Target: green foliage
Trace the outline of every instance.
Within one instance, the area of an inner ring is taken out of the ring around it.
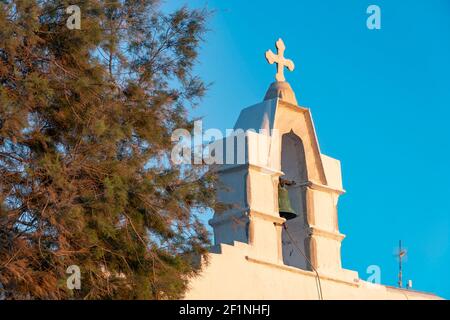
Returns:
[[[205,84],[192,72],[205,28],[206,12],[182,8],[171,14],[162,14],[156,0],[77,1],[81,11],[81,30],[71,30],[66,27],[68,1],[50,0],[1,0],[0,6],[0,281],[8,298],[51,299],[164,299],[181,297],[186,288],[187,280],[198,271],[193,257],[204,254],[209,243],[209,235],[197,216],[205,210],[214,207],[214,176],[207,174],[203,166],[194,166],[181,169],[170,165],[171,134],[174,129],[193,127],[186,112],[198,103],[205,90]],[[66,286],[66,267],[77,264],[82,271],[81,290],[69,290]]]

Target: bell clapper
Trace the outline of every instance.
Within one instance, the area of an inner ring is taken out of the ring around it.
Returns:
[[[292,180],[282,179],[284,178],[279,178],[280,183],[281,187],[287,186],[291,186],[296,185],[296,182]]]

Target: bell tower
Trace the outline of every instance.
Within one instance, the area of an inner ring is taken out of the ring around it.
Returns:
[[[284,57],[285,46],[281,39],[276,42],[278,52],[266,51],[266,58],[269,63],[277,65],[276,81],[271,84],[261,102],[242,110],[234,126],[234,133],[221,140],[216,140],[208,149],[208,153],[216,160],[224,160],[223,164],[214,165],[211,169],[216,171],[219,177],[217,196],[219,201],[228,204],[226,211],[216,212],[210,222],[213,228],[215,243],[199,275],[190,280],[187,299],[252,299],[256,300],[275,299],[287,300],[296,299],[440,299],[436,296],[410,290],[401,290],[359,279],[358,272],[342,268],[341,261],[341,243],[344,238],[338,227],[338,204],[340,196],[345,193],[342,184],[340,162],[321,153],[310,109],[299,105],[293,90],[284,77],[284,67],[294,71],[294,63]]]
[[[270,264],[283,265],[305,270],[317,270],[320,274],[346,279],[351,281],[356,277],[354,272],[342,269],[341,264],[341,242],[345,236],[339,232],[337,210],[339,197],[345,192],[342,187],[340,162],[321,153],[310,110],[297,104],[296,97],[290,85],[285,81],[283,71],[285,66],[292,71],[295,65],[292,61],[284,58],[285,45],[280,38],[276,43],[278,54],[266,51],[267,62],[277,64],[276,81],[271,84],[262,102],[242,110],[234,128],[236,134],[226,138],[223,144],[226,157],[233,160],[217,168],[221,184],[218,194],[219,200],[232,205],[226,212],[216,214],[210,222],[214,230],[215,244],[242,242],[249,244],[248,258]],[[280,178],[294,183],[285,186],[288,193],[289,203],[295,214],[288,221],[280,215],[279,196]],[[246,154],[240,156],[240,151]],[[229,157],[230,151],[234,156]]]

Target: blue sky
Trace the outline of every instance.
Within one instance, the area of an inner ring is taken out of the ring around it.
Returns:
[[[295,72],[285,72],[300,105],[311,108],[322,152],[341,160],[346,194],[339,199],[339,223],[341,232],[347,235],[342,247],[343,266],[358,271],[363,279],[367,278],[366,268],[371,265],[380,265],[383,284],[396,285],[398,266],[393,254],[401,238],[408,250],[408,258],[404,266],[404,279],[413,279],[414,289],[428,291],[450,298],[450,101],[450,0],[415,1],[349,0],[286,1],[190,0],[189,7],[207,7],[215,11],[209,22],[210,30],[202,47],[197,71],[212,85],[204,101],[194,114],[204,116],[204,128],[232,129],[241,109],[261,101],[275,74],[275,67],[265,63],[264,52],[268,49],[275,50],[274,42],[281,36],[286,45],[286,57],[293,59],[296,65]],[[374,3],[381,8],[381,30],[369,30],[366,26],[366,8]],[[187,3],[181,0],[169,0],[165,7],[171,9]]]

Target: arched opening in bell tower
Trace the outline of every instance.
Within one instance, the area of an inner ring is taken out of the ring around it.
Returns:
[[[283,263],[287,265],[306,270],[312,270],[306,258],[298,251],[301,251],[310,260],[309,240],[307,216],[306,188],[305,184],[308,180],[304,146],[301,138],[292,131],[282,136],[281,163],[281,169],[284,174],[281,178],[285,180],[296,182],[292,185],[286,186],[289,194],[290,204],[297,217],[286,221],[287,230],[282,229],[282,245]]]

